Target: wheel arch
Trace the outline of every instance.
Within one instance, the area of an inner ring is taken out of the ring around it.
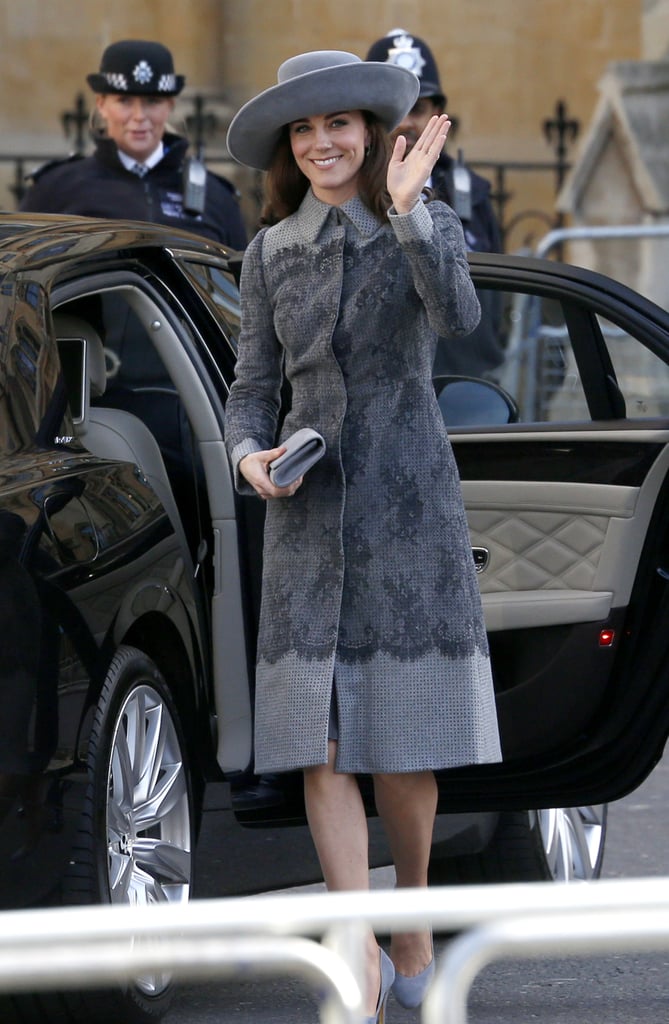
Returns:
[[[184,640],[182,631],[173,620],[157,611],[150,611],[133,621],[120,638],[115,637],[114,648],[124,644],[139,649],[155,662],[165,680],[176,703],[188,745],[192,764],[198,768],[198,774],[203,777],[210,774],[214,753],[210,711],[207,703],[205,669],[201,659],[193,657]]]

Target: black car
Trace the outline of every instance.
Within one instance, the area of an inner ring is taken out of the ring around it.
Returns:
[[[0,216],[0,552],[3,719],[0,728],[0,907],[9,908],[68,903],[181,901],[191,895],[194,852],[206,784],[227,779],[237,820],[248,827],[304,824],[299,774],[256,780],[252,775],[253,666],[262,552],[263,503],[235,495],[223,440],[224,401],[234,372],[240,255],[189,235],[141,224],[40,216]],[[492,379],[442,378],[434,381],[460,469],[491,647],[504,762],[441,773],[432,881],[594,878],[602,866],[607,802],[637,787],[661,756],[669,725],[667,614],[669,463],[669,314],[615,281],[554,261],[474,253],[470,267],[504,354]],[[158,1019],[170,1000],[170,978],[150,976],[123,991],[0,998],[1,1021],[145,1021]]]

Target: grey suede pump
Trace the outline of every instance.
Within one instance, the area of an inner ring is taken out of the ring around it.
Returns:
[[[365,1024],[385,1024],[386,1017],[385,1013],[387,1001],[395,978],[395,969],[391,959],[382,948],[380,950],[380,986],[376,1012],[374,1016],[365,1018]]]
[[[435,969],[434,953],[431,960],[421,972],[414,976],[408,977],[396,971],[394,981],[392,985],[392,992],[398,1003],[403,1007],[409,1009],[417,1008],[422,1003],[434,975]]]

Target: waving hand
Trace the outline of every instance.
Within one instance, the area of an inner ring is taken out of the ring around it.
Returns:
[[[446,114],[431,117],[420,137],[408,154],[406,154],[406,140],[402,134],[397,137],[388,167],[387,187],[397,213],[404,214],[409,212],[420,197],[422,191],[443,148],[451,123]]]

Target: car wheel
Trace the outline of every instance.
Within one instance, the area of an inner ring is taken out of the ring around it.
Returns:
[[[439,854],[433,855],[430,866],[430,884],[442,884],[536,881],[572,881],[598,878],[601,872],[606,835],[607,805],[519,812],[502,812],[489,844],[476,855],[449,857]]]
[[[157,666],[139,650],[131,647],[121,647],[113,658],[98,702],[89,742],[89,782],[78,847],[66,885],[65,902],[71,904],[102,903],[143,905],[186,902],[192,891],[195,814],[187,750],[176,704]],[[33,1003],[31,996],[0,1003],[3,1021],[61,1021],[70,1024],[119,1024],[155,1024],[168,1011],[172,993],[171,975],[161,973],[142,976],[115,989],[53,994]]]
[[[546,879],[566,882],[598,878],[601,873],[605,842],[607,813],[607,805],[591,805],[583,807],[547,809],[534,812],[536,834],[541,838],[542,860]]]
[[[140,905],[188,901],[192,888],[194,835],[194,810],[187,751],[175,703],[164,680],[154,663],[138,650],[128,647],[120,649],[111,665],[99,702],[90,740],[91,781],[90,826],[96,887],[100,902]],[[140,977],[120,995],[125,1020],[142,1024],[166,1012],[171,992],[171,976],[159,974]]]

